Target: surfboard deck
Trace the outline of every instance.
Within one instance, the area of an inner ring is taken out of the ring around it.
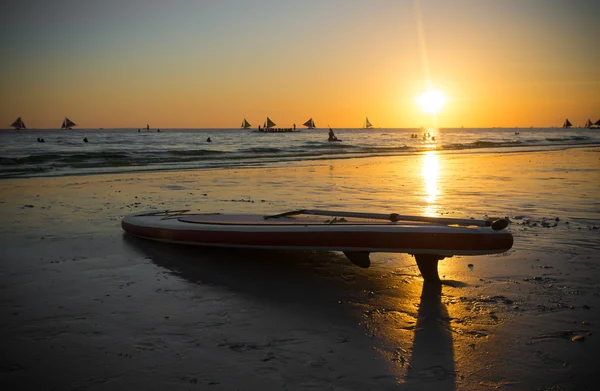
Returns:
[[[192,245],[234,248],[333,251],[341,251],[354,263],[362,267],[370,267],[369,252],[395,252],[413,254],[425,280],[439,280],[437,273],[437,260],[456,255],[478,255],[503,253],[512,247],[513,237],[507,230],[495,231],[489,227],[461,226],[415,221],[384,221],[376,219],[327,216],[287,216],[265,219],[264,215],[248,214],[209,214],[195,213],[187,210],[142,212],[125,216],[122,221],[123,230],[132,235],[146,239],[165,242]]]

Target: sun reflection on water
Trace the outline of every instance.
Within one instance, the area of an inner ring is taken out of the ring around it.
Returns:
[[[436,206],[436,202],[438,197],[441,193],[438,187],[438,181],[440,168],[439,159],[436,151],[428,151],[423,156],[423,164],[421,174],[424,180],[425,190],[425,194],[423,198],[427,204],[425,207],[424,214],[430,216],[435,216],[436,214],[434,209]]]

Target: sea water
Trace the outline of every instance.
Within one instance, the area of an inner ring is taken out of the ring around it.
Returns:
[[[240,129],[108,129],[42,130],[0,131],[0,178],[79,175],[106,173],[128,173],[146,171],[183,170],[213,168],[273,166],[299,161],[339,159],[364,157],[419,154],[433,150],[445,153],[486,153],[559,149],[600,145],[600,129],[576,128],[499,128],[407,129],[380,128],[374,129],[336,129],[335,133],[342,142],[328,142],[328,129],[304,129],[293,132],[269,133]]]

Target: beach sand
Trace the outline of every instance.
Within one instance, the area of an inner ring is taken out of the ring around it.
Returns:
[[[421,155],[308,162],[257,168],[0,180],[0,210],[8,221],[0,229],[0,386],[4,390],[176,390],[199,389],[222,390],[390,390],[394,389],[471,390],[576,390],[595,389],[596,356],[600,348],[600,148],[582,148],[559,151],[482,154],[442,154],[434,152]],[[223,250],[168,245],[131,238],[120,229],[122,215],[149,209],[184,209],[212,212],[276,213],[299,208],[314,208],[459,217],[509,216],[516,244],[505,254],[444,259],[440,264],[443,287],[425,285],[411,256],[404,254],[372,254],[372,267],[364,270],[349,263],[341,253]]]

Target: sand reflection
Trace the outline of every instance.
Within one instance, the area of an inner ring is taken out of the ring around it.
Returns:
[[[435,208],[437,205],[437,198],[441,193],[438,186],[438,182],[440,167],[439,158],[436,151],[428,151],[423,156],[423,161],[421,175],[424,181],[424,194],[423,199],[426,203],[424,214],[430,216],[436,216]]]

